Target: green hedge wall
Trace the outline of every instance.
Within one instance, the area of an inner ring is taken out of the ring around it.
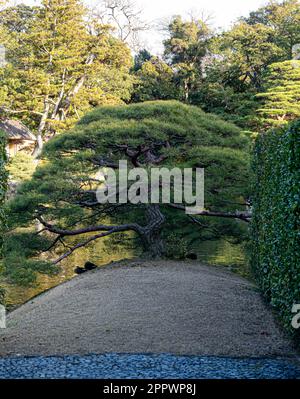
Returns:
[[[0,274],[1,272],[1,260],[2,252],[3,236],[3,232],[5,225],[5,221],[4,202],[6,193],[7,185],[7,174],[5,169],[6,157],[5,145],[6,143],[6,138],[3,132],[0,131]],[[4,303],[4,298],[5,294],[4,290],[0,287],[0,304]]]
[[[6,157],[5,145],[6,143],[6,138],[3,132],[0,131],[0,257],[1,255],[2,246],[3,234],[3,228],[5,223],[4,202],[6,193],[7,185],[7,174],[5,169]]]
[[[267,300],[278,310],[285,327],[299,336],[300,331],[292,329],[291,322],[293,316],[292,305],[300,302],[300,248],[299,235],[300,213],[300,120],[284,131],[273,131],[260,136],[256,142],[253,164],[255,180],[254,184],[252,238],[252,257],[251,261],[253,270]]]

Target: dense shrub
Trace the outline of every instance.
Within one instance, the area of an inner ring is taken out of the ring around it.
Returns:
[[[166,242],[166,256],[171,259],[185,259],[186,256],[188,252],[188,244],[187,240],[181,237],[177,234],[172,233],[174,234],[170,234]]]
[[[252,266],[265,296],[270,303],[277,309],[286,327],[291,330],[292,305],[300,302],[300,252],[299,237],[300,195],[299,191],[300,181],[300,143],[299,139],[300,129],[300,120],[285,130],[272,131],[261,136],[257,139],[253,164],[255,173],[254,196],[254,214],[252,228]]]

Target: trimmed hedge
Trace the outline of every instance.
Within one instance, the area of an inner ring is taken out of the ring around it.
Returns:
[[[255,175],[253,205],[252,242],[252,267],[265,296],[274,308],[279,311],[279,315],[287,329],[300,335],[300,330],[292,330],[291,323],[293,316],[292,305],[300,302],[300,247],[299,238],[300,204],[300,120],[290,126],[287,130],[272,131],[262,135],[256,141],[253,164]]]
[[[4,204],[7,187],[7,173],[5,169],[6,157],[5,145],[6,143],[6,137],[3,132],[0,131],[0,261],[2,256],[3,234],[3,230],[5,226],[5,217]],[[0,304],[4,302],[4,298],[5,292],[0,286]]]
[[[3,229],[5,222],[4,203],[6,194],[7,186],[7,173],[5,169],[6,159],[6,152],[5,147],[6,141],[6,137],[2,131],[0,131],[0,257],[1,255],[2,243],[3,233]]]

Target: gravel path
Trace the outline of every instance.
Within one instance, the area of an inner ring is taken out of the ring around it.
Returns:
[[[178,355],[185,355],[243,357],[264,357],[275,356],[286,357],[295,355],[294,350],[278,328],[269,309],[265,307],[255,287],[249,282],[221,268],[208,267],[195,263],[126,261],[89,272],[53,289],[29,302],[9,314],[7,322],[8,328],[0,331],[0,356],[57,355],[79,355],[111,353],[170,353]]]
[[[193,378],[204,379],[236,379],[293,379],[300,378],[300,369],[294,364],[284,359],[241,359],[210,357],[186,356],[178,356],[165,354],[157,355],[145,355],[107,354],[101,355],[21,358],[0,359],[0,378],[21,379],[33,378],[37,379],[52,378],[59,379],[63,378],[100,379],[116,379],[173,378],[189,379]]]

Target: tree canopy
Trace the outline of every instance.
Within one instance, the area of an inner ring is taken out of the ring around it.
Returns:
[[[139,102],[155,100],[166,100],[179,99],[178,86],[173,70],[169,65],[158,57],[154,57],[154,56],[142,63],[136,73],[136,77],[137,79],[135,83],[132,98],[132,102]]]
[[[96,19],[88,19],[88,12],[79,0],[71,0],[67,2],[43,0],[40,7],[29,7],[22,5],[6,9],[0,13],[0,28],[3,33],[2,42],[7,50],[7,65],[0,70],[2,83],[0,89],[1,108],[3,112],[19,116],[30,127],[37,133],[40,149],[45,134],[51,135],[71,127],[82,115],[93,107],[102,104],[119,103],[130,98],[132,79],[129,74],[132,63],[132,59],[129,48],[121,41],[112,36],[110,27],[102,24]]]
[[[284,62],[293,59],[293,47],[300,43],[300,3],[296,0],[289,0],[281,2],[272,1],[255,11],[251,12],[249,17],[240,19],[228,30],[221,32],[214,32],[207,22],[194,18],[186,20],[176,15],[166,29],[167,38],[164,42],[164,57],[160,60],[155,60],[155,65],[159,64],[161,68],[154,68],[154,63],[145,65],[144,69],[137,72],[138,81],[135,87],[139,99],[161,99],[163,94],[158,90],[159,84],[170,87],[171,91],[164,91],[169,95],[175,90],[173,98],[201,107],[205,111],[220,114],[223,118],[230,120],[244,128],[255,131],[259,130],[261,125],[257,116],[257,110],[261,105],[257,94],[266,91],[265,82],[265,75],[270,65],[279,62]],[[167,78],[166,71],[169,66]]]
[[[300,19],[300,5],[298,0],[287,0],[280,2],[272,0],[264,6],[255,11],[251,12],[249,17],[242,19],[249,25],[262,24],[272,29],[273,35],[272,41],[281,49],[282,55],[282,60],[287,59],[291,59],[292,57],[293,45],[300,43],[300,31],[299,27]]]
[[[180,16],[176,16],[171,22],[168,27],[169,38],[164,41],[164,56],[168,63],[173,67],[175,74],[175,79],[178,81],[179,97],[189,103],[190,97],[195,90],[202,76],[203,68],[203,60],[207,53],[208,45],[211,34],[210,28],[205,22],[200,19],[193,19],[190,21],[184,21]]]

